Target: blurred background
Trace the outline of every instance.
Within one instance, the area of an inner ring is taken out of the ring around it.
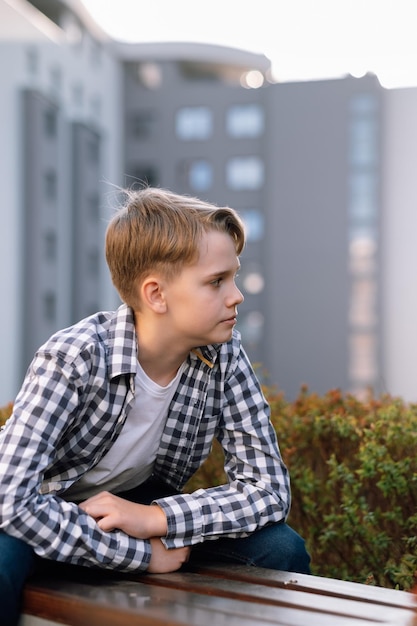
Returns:
[[[0,345],[3,357],[0,404],[13,400],[35,349],[55,331],[97,310],[116,307],[121,303],[110,282],[103,252],[104,231],[119,197],[118,188],[149,183],[236,208],[245,222],[248,238],[239,279],[245,299],[239,310],[239,325],[249,357],[259,366],[260,377],[293,399],[303,383],[319,394],[336,387],[362,396],[368,388],[417,401],[417,244],[417,40],[414,35],[413,2],[365,1],[223,2],[202,3],[155,0],[151,3],[89,0],[0,0],[0,167],[3,203],[3,234],[0,249],[0,271],[3,301],[0,311]]]

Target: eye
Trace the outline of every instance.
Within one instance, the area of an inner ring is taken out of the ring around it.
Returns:
[[[215,287],[219,287],[223,279],[220,277],[216,279],[211,282],[211,284]]]

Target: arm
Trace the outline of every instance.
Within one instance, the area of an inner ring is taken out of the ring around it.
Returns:
[[[107,427],[107,438],[111,430],[108,423],[110,410],[106,406],[100,415],[94,388],[89,375],[91,364],[80,358],[69,365],[61,355],[40,354],[34,361],[16,402],[13,416],[0,436],[0,529],[31,544],[39,556],[70,563],[129,571],[146,570],[151,559],[151,542],[147,540],[133,538],[120,531],[104,532],[93,519],[74,503],[66,502],[54,493],[42,495],[41,489],[44,476],[49,474],[54,477],[58,490],[82,468],[92,464],[99,447],[91,434],[88,440],[89,422],[93,414],[95,428]],[[89,407],[86,391],[89,380],[88,392],[96,404]],[[101,372],[97,379],[102,385],[105,373]]]
[[[80,508],[95,519],[99,527],[107,533],[117,529],[122,530],[130,536],[142,539],[149,539],[151,544],[152,552],[148,569],[149,573],[164,573],[177,570],[189,557],[190,548],[185,547],[168,550],[159,539],[167,534],[167,522],[165,514],[160,507],[139,504],[123,499],[108,492],[102,492],[79,504]]]
[[[225,469],[229,484],[207,489],[201,489],[191,494],[178,495],[158,500],[157,504],[164,510],[168,523],[168,532],[164,544],[168,547],[193,544],[220,537],[236,537],[248,535],[268,523],[284,520],[288,514],[290,503],[290,489],[288,472],[281,458],[274,430],[269,419],[269,408],[245,353],[241,350],[239,355],[230,371],[226,373],[223,386],[215,390],[214,395],[223,398],[222,412],[218,425],[218,437],[225,453]],[[211,419],[205,414],[204,420]]]

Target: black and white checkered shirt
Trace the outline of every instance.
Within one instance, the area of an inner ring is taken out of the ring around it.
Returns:
[[[150,559],[150,542],[136,539],[120,531],[102,532],[94,520],[73,503],[61,497],[66,489],[99,461],[120,433],[134,399],[134,384],[137,360],[135,329],[131,310],[123,304],[116,312],[101,312],[55,334],[36,354],[14,405],[14,411],[0,435],[0,528],[32,545],[38,555],[55,560],[124,571],[146,570]],[[216,538],[245,536],[269,522],[285,519],[291,503],[288,472],[281,459],[274,431],[269,420],[269,409],[254,373],[240,342],[239,333],[235,331],[230,342],[191,352],[170,407],[155,463],[154,474],[177,490],[181,488],[209,454],[214,436],[223,445],[228,484],[187,494],[180,494],[157,500],[167,515],[168,532],[163,541],[168,548],[185,546]]]

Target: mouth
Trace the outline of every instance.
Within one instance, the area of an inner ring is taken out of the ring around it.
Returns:
[[[223,320],[223,322],[222,323],[230,325],[235,325],[237,322],[237,320],[236,316],[233,316],[233,317]]]

